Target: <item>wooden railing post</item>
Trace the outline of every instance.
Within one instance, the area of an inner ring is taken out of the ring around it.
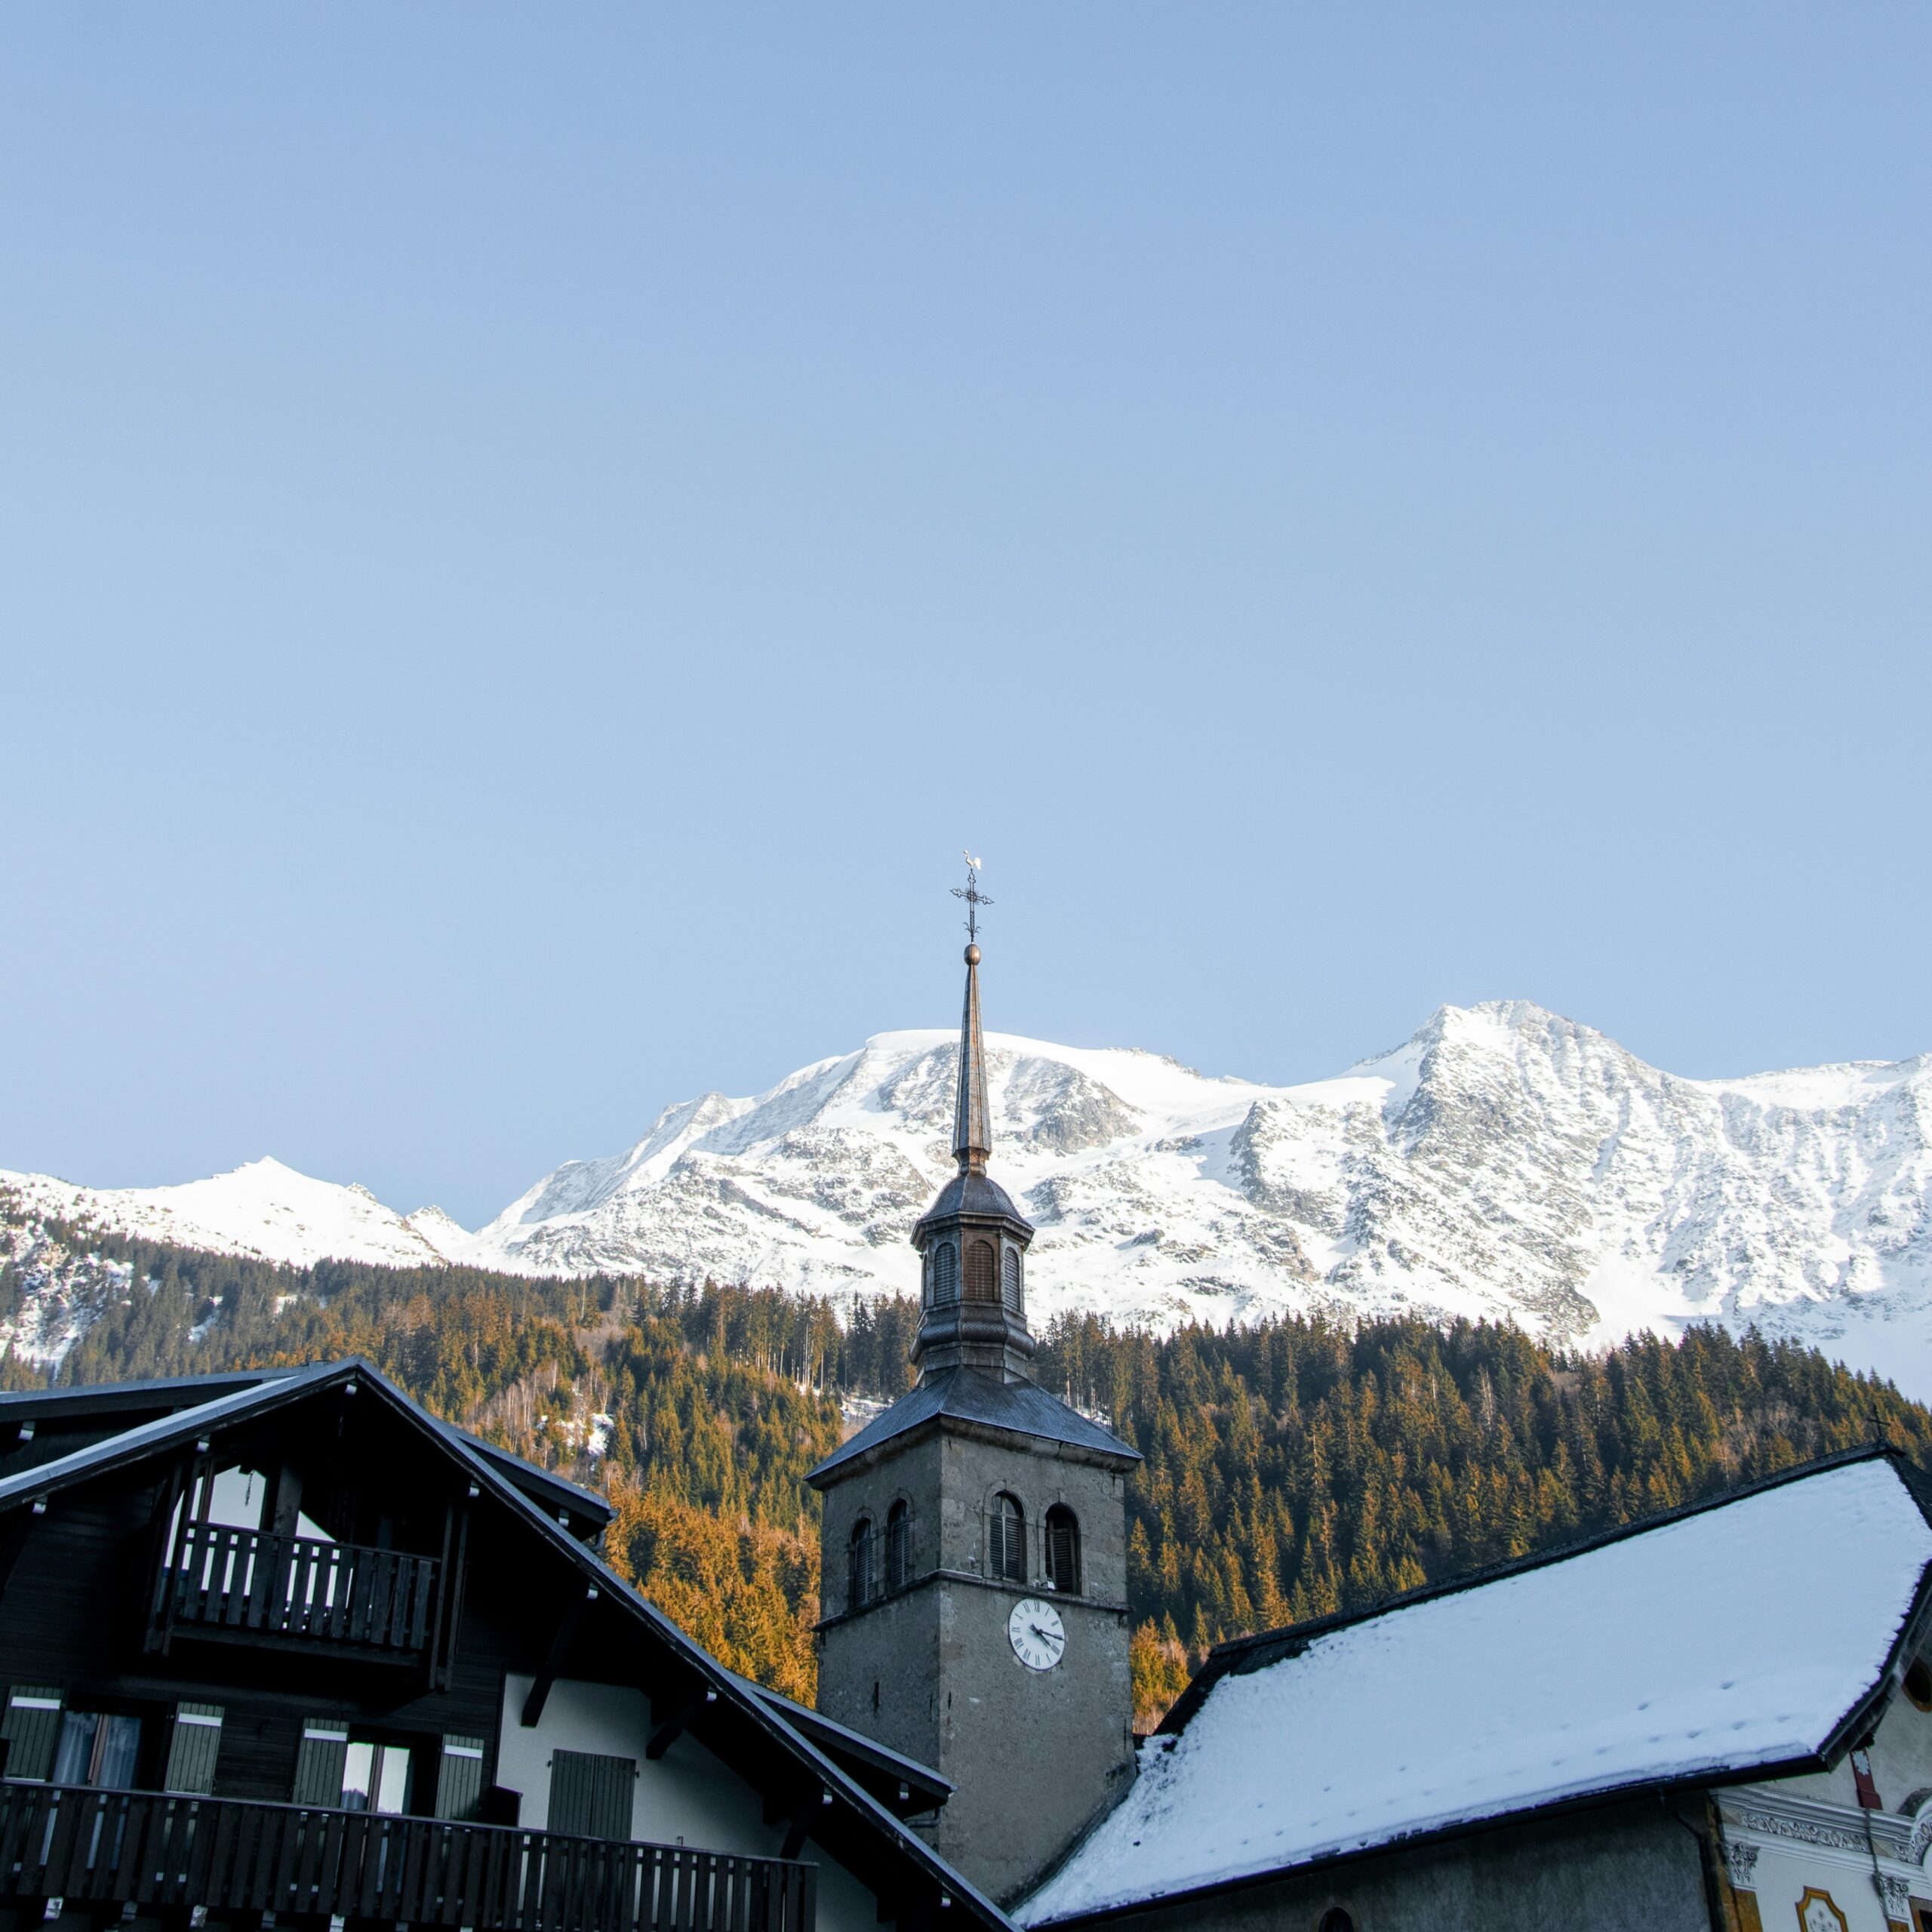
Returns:
[[[0,1895],[29,1901],[60,1897],[94,1906],[204,1908],[220,1914],[271,1911],[497,1932],[815,1932],[815,1872],[811,1866],[739,1854],[315,1807],[11,1783],[0,1783]]]

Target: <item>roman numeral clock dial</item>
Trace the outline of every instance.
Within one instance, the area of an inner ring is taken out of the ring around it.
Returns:
[[[1008,1616],[1008,1638],[1017,1657],[1028,1669],[1038,1672],[1051,1669],[1062,1659],[1066,1643],[1062,1618],[1053,1604],[1030,1596],[1017,1602]]]

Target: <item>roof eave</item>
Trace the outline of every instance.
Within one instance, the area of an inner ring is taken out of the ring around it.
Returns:
[[[943,1431],[998,1447],[1048,1444],[1060,1459],[1125,1471],[1144,1460],[1140,1453],[1123,1444],[1115,1448],[1073,1442],[1041,1432],[1011,1428],[938,1409],[886,1435],[855,1449],[857,1437],[805,1474],[806,1482],[821,1492],[847,1476],[874,1466],[888,1449],[896,1451],[914,1445]]]
[[[1305,1860],[1064,1915],[1029,1922],[1025,1932],[1063,1932],[1168,1910],[1382,1857],[1423,1848],[1459,1838],[1604,1808],[1648,1797],[1669,1797],[1829,1770],[1831,1765],[1821,1755],[1809,1754],[1730,1770],[1705,1771],[1673,1778],[1635,1780],[1597,1791],[1389,1836],[1371,1844],[1320,1854]]]

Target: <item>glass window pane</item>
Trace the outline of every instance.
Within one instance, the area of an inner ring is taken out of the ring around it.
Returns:
[[[406,1810],[410,1754],[405,1746],[389,1746],[380,1747],[376,1753],[377,1776],[372,1808],[384,1814],[400,1814]]]
[[[358,1811],[371,1809],[375,1747],[367,1742],[352,1742],[347,1746],[343,1774],[342,1801],[343,1807]]]
[[[122,1715],[107,1715],[102,1718],[97,1743],[93,1783],[100,1788],[108,1789],[130,1789],[135,1785],[141,1723],[137,1717]]]
[[[208,1520],[214,1524],[230,1527],[259,1530],[264,1498],[265,1481],[257,1472],[237,1466],[218,1472],[214,1477]]]
[[[63,1713],[51,1781],[56,1784],[85,1785],[89,1780],[100,1718],[97,1713],[70,1710]]]

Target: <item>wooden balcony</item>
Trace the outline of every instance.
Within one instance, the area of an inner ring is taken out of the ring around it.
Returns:
[[[809,1865],[675,1846],[611,1842],[521,1829],[337,1810],[142,1792],[109,1792],[0,1780],[0,1895],[32,1908],[35,1918],[80,1910],[105,1922],[125,1916],[261,1923],[259,1915],[469,1928],[478,1932],[814,1932],[816,1870]]]
[[[155,1580],[150,1631],[160,1648],[176,1635],[224,1637],[302,1647],[328,1646],[409,1663],[425,1659],[437,1628],[443,1564],[437,1558],[189,1521],[179,1526]]]

